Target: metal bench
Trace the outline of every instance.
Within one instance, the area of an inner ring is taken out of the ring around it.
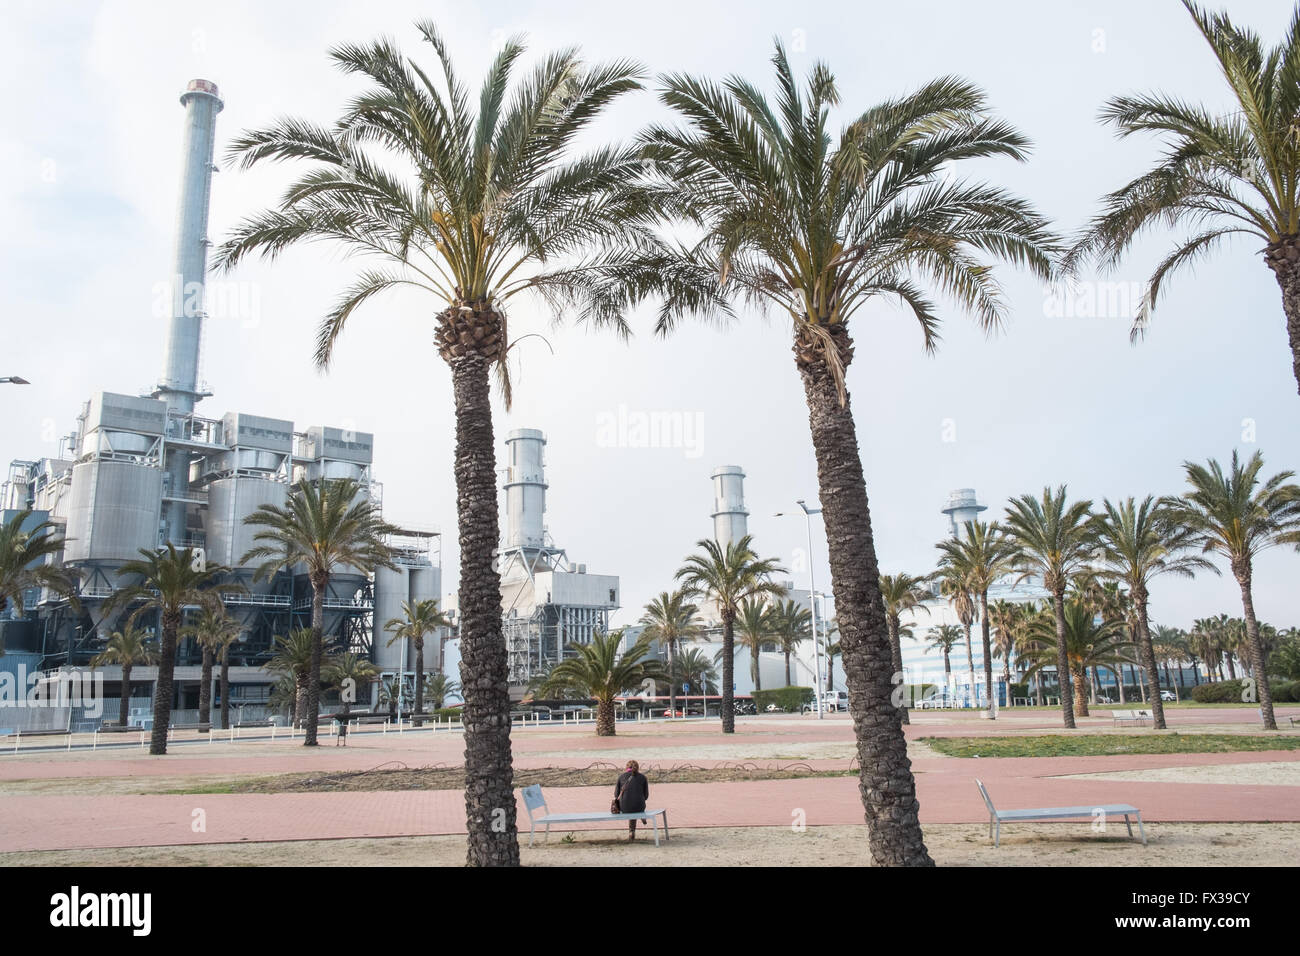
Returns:
[[[1151,722],[1153,718],[1150,711],[1146,710],[1118,710],[1112,712],[1113,720],[1114,723],[1136,722],[1140,725],[1144,721]]]
[[[554,814],[549,812],[540,785],[532,785],[521,789],[530,822],[530,834],[529,847],[533,845],[536,824],[545,824],[544,841],[548,839],[551,824],[565,824],[587,822],[623,821],[634,819],[652,822],[656,847],[660,846],[658,817],[662,816],[664,839],[669,839],[666,809],[647,809],[643,811],[613,814],[608,812],[569,813]],[[533,816],[536,810],[541,810],[543,815],[539,817]]]
[[[1129,837],[1133,837],[1130,817],[1136,818],[1143,846],[1147,843],[1139,808],[1124,804],[1043,808],[1031,808],[1011,810],[996,810],[983,783],[977,777],[976,782],[990,815],[989,824],[989,835],[994,839],[996,848],[1000,840],[1000,824],[1004,821],[1039,821],[1063,819],[1092,818],[1100,813],[1104,818],[1112,815],[1124,817]]]

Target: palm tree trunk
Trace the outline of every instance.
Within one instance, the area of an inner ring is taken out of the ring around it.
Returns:
[[[162,618],[162,638],[160,647],[158,677],[155,686],[153,720],[150,748],[150,755],[165,755],[174,691],[174,673],[177,645],[177,637],[181,622],[181,611],[164,611]]]
[[[293,720],[295,725],[300,728],[305,727],[305,715],[307,711],[307,684],[306,675],[295,674],[296,691],[294,703],[294,711]]]
[[[613,698],[598,698],[597,705],[596,736],[616,736],[615,713]]]
[[[990,631],[990,624],[988,616],[987,590],[982,590],[980,594],[982,647],[986,695],[986,705],[990,711],[990,717],[994,716],[996,712],[993,707],[993,684],[992,655]]]
[[[785,686],[788,687],[791,685],[790,664],[791,652],[787,649],[785,652]]]
[[[755,691],[761,690],[761,673],[760,646],[757,639],[751,648],[751,673]]]
[[[202,661],[199,706],[198,722],[200,725],[207,724],[210,728],[211,720],[211,705],[214,656],[211,647],[202,647]],[[199,732],[204,732],[201,726]]]
[[[972,628],[970,624],[964,624],[966,654],[968,662],[968,670],[970,693],[972,706],[977,705],[977,688],[973,663],[972,632]]]
[[[723,734],[734,734],[734,619],[728,611],[722,611],[723,642],[722,651],[723,662],[721,718]]]
[[[304,746],[309,747],[317,746],[319,707],[320,678],[323,648],[323,603],[329,579],[328,575],[312,575],[311,582],[313,594],[311,626],[312,644],[305,704],[306,709],[305,720]]]
[[[891,652],[891,662],[895,679],[903,689],[903,694],[900,700],[899,709],[902,723],[910,726],[910,715],[907,707],[906,688],[901,654],[900,627],[900,619],[894,615],[887,615]]]
[[[413,639],[413,646],[416,658],[415,663],[415,700],[414,711],[416,715],[422,714],[423,702],[423,647],[424,643],[423,636],[418,636]]]
[[[1147,598],[1145,591],[1134,589],[1133,599],[1136,618],[1138,643],[1142,666],[1145,673],[1145,683],[1149,704],[1152,711],[1153,725],[1154,729],[1167,729],[1160,692],[1159,677],[1153,644],[1149,629]]]
[[[1004,660],[1004,682],[1006,702],[1006,706],[1010,708],[1014,706],[1013,700],[1011,671],[1009,664],[1009,650],[1008,655]]]
[[[669,640],[668,644],[670,681],[669,679],[670,712],[674,717],[677,711],[676,694],[676,689],[678,676],[677,671],[676,644],[676,640]]]
[[[1058,689],[1064,724],[1066,728],[1072,729],[1076,727],[1072,705],[1070,681],[1070,670],[1067,652],[1066,628],[1064,604],[1064,587],[1053,593],[1053,604],[1055,617],[1057,644],[1057,665]]]
[[[221,703],[220,707],[221,721],[222,730],[228,730],[230,726],[229,720],[230,710],[229,685],[229,647],[227,646],[223,651],[220,668],[220,679],[219,677]]]
[[[119,726],[126,727],[129,717],[130,677],[133,665],[129,662],[122,664],[121,692],[119,710]]]
[[[1072,676],[1075,693],[1074,698],[1074,712],[1076,717],[1089,717],[1087,686],[1087,677],[1085,669],[1081,667],[1072,672]]]
[[[1236,669],[1234,663],[1232,651],[1228,651],[1224,655],[1227,663],[1228,673],[1228,680],[1236,680]]]
[[[1281,290],[1283,307],[1286,318],[1288,335],[1293,357],[1293,373],[1300,389],[1300,236],[1289,235],[1269,244],[1265,250],[1265,261],[1274,272]]]
[[[819,492],[829,550],[832,585],[859,758],[859,789],[864,808],[873,863],[880,865],[933,866],[924,843],[914,782],[899,711],[892,703],[892,661],[861,459],[847,389],[842,401],[824,357],[810,352],[796,341],[796,361],[803,379],[809,410],[811,435],[818,467]],[[853,354],[846,331],[832,328],[845,367]]]
[[[1259,627],[1253,604],[1251,567],[1248,566],[1233,568],[1241,588],[1243,606],[1246,622],[1246,643],[1251,665],[1255,673],[1254,677],[1264,729],[1277,730],[1270,684],[1265,667],[1261,666],[1263,659],[1262,645],[1260,639]]]
[[[459,604],[461,623],[466,816],[468,833],[467,864],[473,866],[519,866],[510,733],[507,650],[502,630],[500,577],[492,564],[499,539],[495,452],[489,382],[489,358],[467,347],[464,354],[447,359],[452,369],[456,417],[455,467],[460,560]]]

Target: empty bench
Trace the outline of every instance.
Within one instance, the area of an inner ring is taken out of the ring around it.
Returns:
[[[1092,818],[1100,814],[1104,819],[1110,816],[1124,816],[1129,838],[1133,837],[1131,817],[1137,819],[1142,845],[1147,843],[1139,809],[1127,804],[998,810],[994,806],[986,789],[980,780],[976,779],[977,785],[990,814],[989,827],[990,836],[995,840],[995,847],[999,846],[1001,821],[1016,822],[1087,818]]]
[[[1147,710],[1118,710],[1112,712],[1113,722],[1117,724],[1121,723],[1134,722],[1140,725],[1143,721],[1152,722],[1152,717],[1151,712]]]
[[[634,819],[652,822],[656,847],[660,846],[658,818],[662,816],[664,840],[669,838],[665,809],[647,809],[643,811],[620,813],[599,812],[565,813],[555,814],[549,812],[540,785],[533,785],[523,788],[522,793],[530,822],[530,835],[529,846],[533,845],[536,824],[545,824],[544,841],[548,839],[551,825],[591,822],[625,821]],[[539,809],[543,815],[534,816]]]

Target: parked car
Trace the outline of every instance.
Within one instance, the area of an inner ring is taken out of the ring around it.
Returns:
[[[1116,703],[1110,696],[1104,695],[1097,695],[1097,703],[1109,704]]]
[[[1177,701],[1177,696],[1173,691],[1167,690],[1161,690],[1160,695],[1162,702],[1166,701],[1171,702]]]

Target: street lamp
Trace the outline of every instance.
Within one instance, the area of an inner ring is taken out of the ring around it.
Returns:
[[[25,385],[32,384],[28,381],[18,376],[10,376],[6,377],[0,377],[0,384],[8,384]]]
[[[808,546],[808,559],[810,578],[810,605],[813,631],[816,687],[814,688],[818,719],[824,719],[821,682],[821,650],[816,605],[816,594],[811,531],[811,515],[821,513],[821,508],[809,508],[803,499],[796,502],[805,516]],[[786,516],[786,513],[776,513],[777,517]]]

